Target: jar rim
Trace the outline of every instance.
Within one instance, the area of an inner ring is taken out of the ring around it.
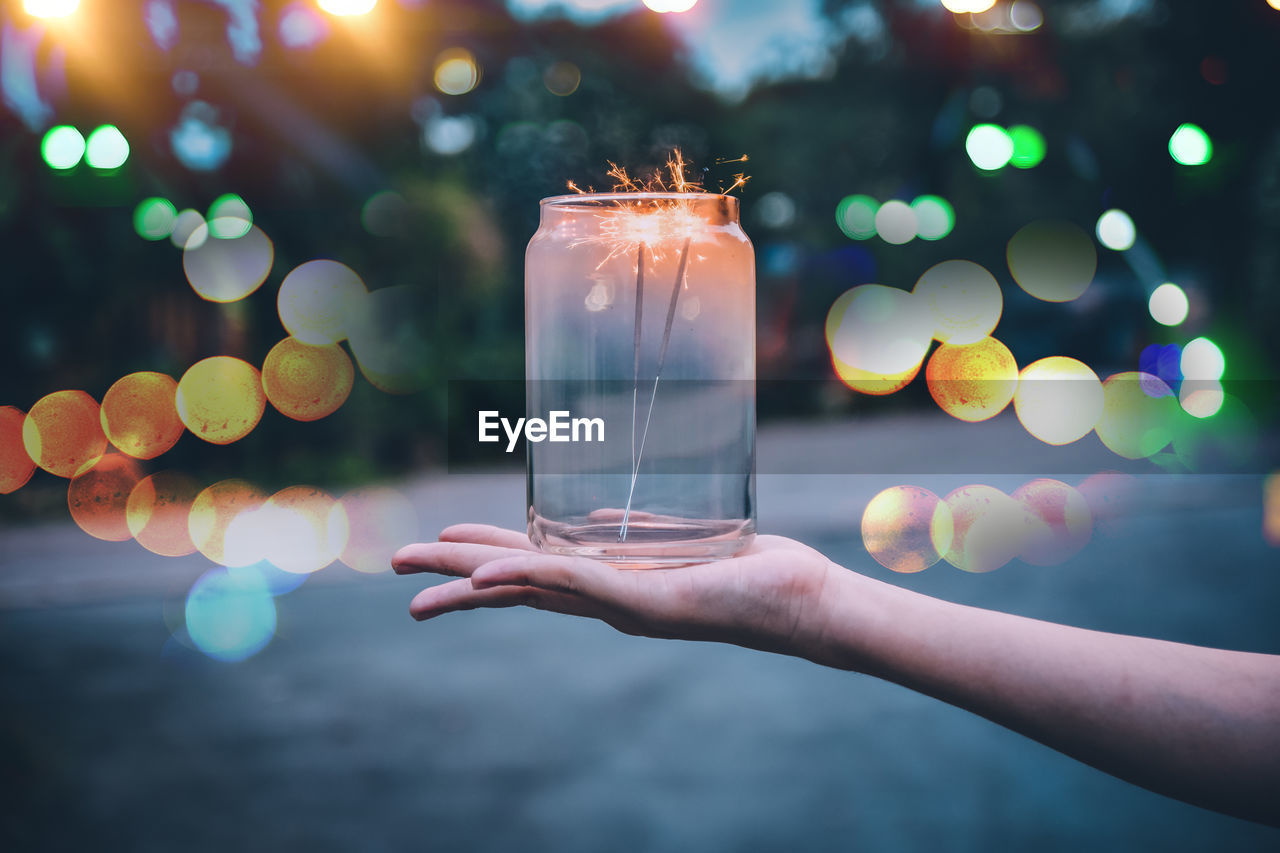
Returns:
[[[555,207],[571,207],[576,205],[589,206],[602,202],[627,202],[676,200],[691,201],[730,200],[738,201],[737,197],[725,193],[703,192],[643,192],[589,192],[557,195],[541,199],[540,205]]]

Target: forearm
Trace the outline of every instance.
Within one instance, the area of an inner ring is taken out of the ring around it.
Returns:
[[[813,661],[882,677],[981,715],[1112,774],[1161,793],[1229,813],[1275,824],[1280,816],[1280,658],[1219,650],[1073,628],[937,600],[844,571],[835,571],[827,586],[819,613],[821,626],[804,652]]]

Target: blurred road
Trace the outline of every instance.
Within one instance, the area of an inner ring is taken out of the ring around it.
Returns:
[[[727,647],[629,638],[594,623],[523,609],[457,614],[419,626],[406,613],[421,579],[359,575],[336,564],[278,600],[279,634],[263,652],[239,665],[210,661],[170,638],[186,589],[210,565],[202,558],[160,559],[135,544],[94,541],[69,524],[0,531],[0,764],[0,847],[6,850],[84,849],[111,850],[825,851],[830,850],[1275,850],[1280,833],[1162,798],[1099,773],[976,717],[891,685],[795,660]],[[1280,654],[1280,559],[1261,541],[1260,477],[1144,477],[1134,511],[1065,566],[1039,568],[1015,562],[989,575],[967,575],[942,563],[918,575],[896,576],[875,564],[862,548],[857,526],[866,501],[884,486],[910,482],[939,492],[982,481],[1009,491],[1034,475],[1061,473],[1069,483],[1117,461],[1095,445],[1037,449],[1017,441],[1017,423],[1003,418],[973,434],[965,475],[867,474],[761,474],[758,493],[762,530],[799,537],[852,569],[949,599],[1077,625]],[[837,445],[887,459],[908,451],[918,472],[954,453],[955,422],[903,417],[891,420],[768,428],[760,436],[761,471],[788,471],[786,459]],[[503,474],[429,476],[403,485],[422,514],[424,537],[462,519],[521,526],[524,478]],[[1012,451],[1027,473],[983,476],[981,471],[1005,470]]]

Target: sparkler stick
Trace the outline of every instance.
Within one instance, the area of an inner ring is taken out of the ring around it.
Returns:
[[[634,453],[633,470],[628,496],[619,532],[618,542],[625,541],[629,527],[629,517],[639,470],[656,400],[656,395],[667,353],[678,300],[687,269],[688,257],[692,236],[687,236],[681,249],[679,264],[668,308],[651,395],[638,453]],[[639,309],[637,309],[636,339],[637,343],[636,368],[636,389],[638,389],[638,375]],[[633,449],[634,445],[634,414],[633,416]]]
[[[637,272],[635,294],[634,353],[633,392],[633,408],[631,420],[632,431],[631,442],[631,456],[633,473],[636,469],[637,464],[636,449],[636,439],[638,404],[638,386],[640,371],[640,352],[643,306],[644,272],[644,260],[646,249],[646,243],[641,241],[638,248],[637,259]]]

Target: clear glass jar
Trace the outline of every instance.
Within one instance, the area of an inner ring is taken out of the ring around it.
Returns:
[[[629,567],[676,565],[730,557],[749,545],[755,533],[755,284],[753,247],[739,224],[739,200],[726,195],[695,193],[620,193],[561,196],[542,200],[540,226],[526,252],[526,417],[546,420],[552,427],[541,441],[527,430],[529,537],[543,551],[593,557]]]

